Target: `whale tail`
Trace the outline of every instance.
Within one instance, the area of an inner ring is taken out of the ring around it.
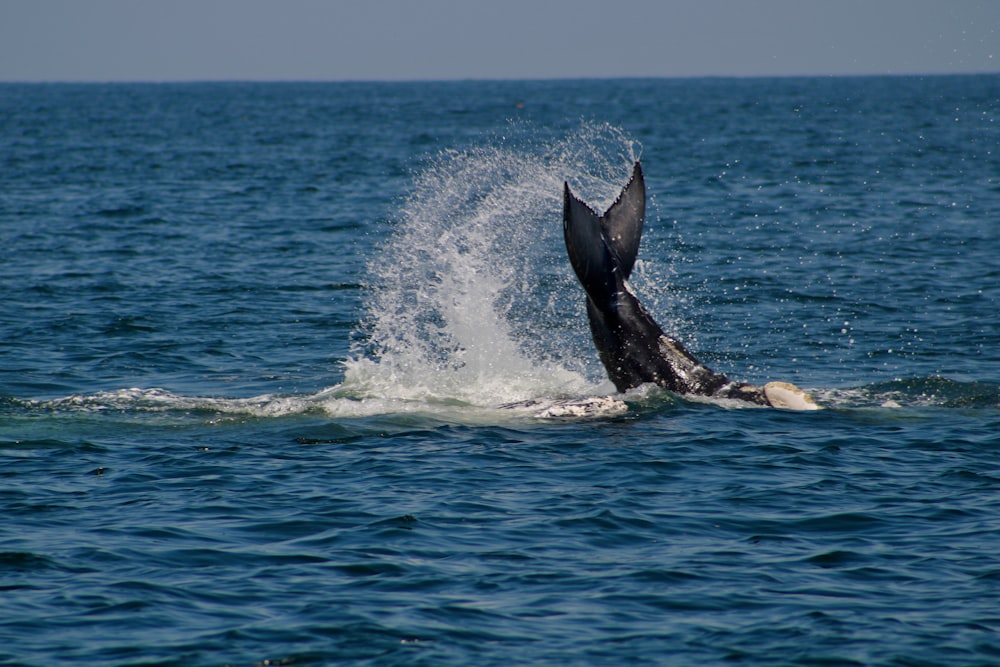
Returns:
[[[568,183],[564,183],[564,238],[570,262],[587,295],[587,311],[592,337],[609,377],[621,392],[650,381],[678,393],[709,394],[729,382],[727,378],[704,367],[678,341],[667,336],[642,306],[627,284],[637,257],[644,222],[646,193],[641,165],[635,162],[631,177],[615,201],[602,216],[572,193]]]
[[[630,179],[616,200],[602,217],[571,192],[568,183],[564,183],[564,237],[570,262],[583,287],[597,304],[611,299],[616,287],[615,271],[622,280],[627,280],[631,274],[638,253],[644,221],[646,192],[641,166],[636,162]]]
[[[790,383],[773,382],[761,387],[734,382],[704,366],[676,340],[666,335],[642,306],[627,284],[637,257],[644,222],[646,193],[641,165],[636,161],[630,179],[616,200],[604,214],[600,215],[572,193],[568,183],[564,183],[564,238],[570,262],[587,295],[587,311],[592,337],[608,376],[620,392],[651,381],[675,393],[733,398],[768,406],[802,410],[818,408],[810,396]]]

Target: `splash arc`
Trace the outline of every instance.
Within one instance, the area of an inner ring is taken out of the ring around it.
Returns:
[[[695,358],[678,340],[666,335],[641,304],[628,282],[637,258],[644,221],[646,193],[641,164],[635,162],[631,177],[614,203],[601,215],[573,194],[568,182],[564,182],[563,232],[570,263],[587,295],[587,311],[591,333],[601,361],[618,391],[623,392],[646,383],[654,383],[676,394],[736,399],[764,406],[803,410],[819,409],[808,394],[791,383],[771,382],[762,387],[733,381],[723,374],[712,371]]]

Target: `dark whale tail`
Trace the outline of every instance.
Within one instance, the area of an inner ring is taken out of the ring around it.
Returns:
[[[734,382],[704,366],[676,340],[666,335],[642,306],[627,284],[638,254],[645,214],[645,186],[641,165],[636,162],[630,179],[617,199],[602,216],[572,193],[568,183],[564,183],[564,238],[571,265],[587,295],[587,311],[593,340],[610,378],[620,392],[651,381],[675,393],[735,398],[763,405],[813,410],[817,407],[809,396],[793,385],[785,383],[770,383],[763,388]]]
[[[617,283],[613,274],[618,273],[622,280],[627,280],[631,274],[638,252],[644,220],[645,206],[645,184],[640,164],[636,162],[630,179],[617,199],[602,217],[571,193],[568,183],[564,183],[564,235],[570,262],[586,292],[599,302],[609,300]]]

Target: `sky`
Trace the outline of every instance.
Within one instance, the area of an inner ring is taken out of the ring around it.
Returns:
[[[26,81],[409,80],[912,74],[1000,72],[1000,0],[471,0],[0,0],[0,81]]]

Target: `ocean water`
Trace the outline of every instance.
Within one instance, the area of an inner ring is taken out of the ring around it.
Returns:
[[[0,85],[0,665],[996,665],[1000,654],[1000,76],[646,80],[422,83]],[[636,159],[642,159],[651,201],[633,287],[658,321],[713,368],[745,381],[789,380],[810,390],[825,410],[801,413],[682,398],[646,386],[579,416],[554,416],[546,407],[615,395],[589,339],[583,296],[566,259],[561,230],[562,182],[601,209],[613,201]]]

